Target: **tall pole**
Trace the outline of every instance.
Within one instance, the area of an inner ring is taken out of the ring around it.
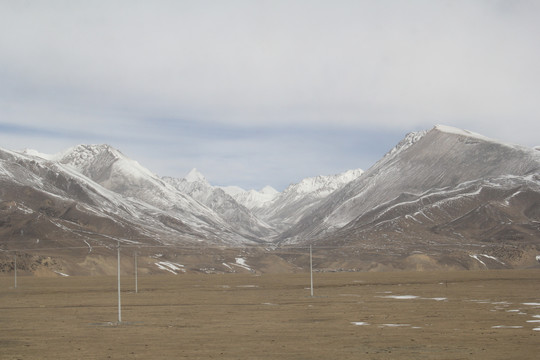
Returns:
[[[138,293],[138,274],[137,257],[137,251],[134,252],[134,256],[135,274],[135,292]]]
[[[311,288],[310,286],[311,292],[311,297],[315,296],[314,295],[313,284],[313,269],[312,252],[312,245],[310,245],[310,272]]]
[[[17,255],[15,252],[14,263],[14,288],[17,288]]]
[[[117,275],[118,278],[118,323],[121,323],[122,319],[121,318],[121,295],[120,276],[120,243],[118,240],[117,252],[117,256],[118,272],[117,270],[118,276]]]

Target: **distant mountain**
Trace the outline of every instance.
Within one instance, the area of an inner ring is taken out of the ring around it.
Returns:
[[[213,211],[175,188],[142,166],[137,162],[126,157],[119,151],[107,145],[79,145],[56,157],[60,163],[69,166],[107,189],[130,199],[135,199],[163,211],[186,224],[190,224],[195,228],[202,229],[206,228],[208,232],[218,237],[222,237],[230,241],[243,242],[241,236],[235,236],[232,228],[218,215]]]
[[[430,252],[430,243],[436,248],[444,245],[450,249],[486,246],[521,246],[537,244],[540,236],[540,153],[530,148],[502,143],[471,132],[444,126],[437,126],[430,131],[410,134],[363,175],[328,197],[310,212],[305,213],[296,225],[281,235],[282,243],[301,243],[314,239],[322,244],[343,246],[353,244],[360,248],[382,251],[394,252],[399,248],[401,253]]]
[[[302,217],[326,198],[334,192],[362,175],[363,171],[358,169],[334,175],[326,176],[320,176],[304,179],[299,183],[290,185],[280,194],[262,206],[254,209],[255,213],[277,228],[280,233],[297,224]]]
[[[281,193],[270,187],[257,191],[231,187],[213,187],[196,168],[182,179],[159,177],[109,145],[80,145],[56,155],[46,155],[33,150],[19,152],[0,149],[0,271],[12,270],[9,250],[16,250],[22,257],[21,268],[36,273],[41,269],[77,273],[112,273],[116,256],[112,251],[118,241],[125,247],[134,245],[144,258],[147,273],[160,271],[170,263],[177,269],[210,272],[251,271],[298,271],[306,267],[305,245],[315,245],[318,270],[473,269],[525,267],[538,266],[535,260],[540,251],[540,150],[503,143],[465,130],[439,125],[430,130],[407,134],[403,140],[367,171],[352,170],[336,175],[311,177],[291,185]],[[46,256],[37,253],[49,249]]]
[[[177,179],[169,177],[164,177],[163,180],[179,191],[190,196],[192,198],[205,205],[219,215],[237,232],[243,236],[256,242],[263,242],[270,237],[276,235],[274,229],[256,216],[248,209],[239,203],[222,189],[211,185],[202,174],[193,168],[183,179]]]
[[[126,241],[171,244],[188,244],[203,241],[208,244],[243,244],[252,242],[236,232],[215,212],[169,185],[134,161],[129,159],[117,150],[105,145],[80,145],[56,156],[44,157],[2,150],[1,165],[4,170],[0,176],[3,192],[0,199],[16,205],[11,209],[28,208],[33,215],[22,213],[23,219],[35,216],[56,226],[60,238],[72,237],[75,230],[79,239],[121,239]],[[68,227],[63,221],[65,206],[70,209],[69,213],[78,213]],[[112,225],[100,226],[101,219],[110,219]],[[39,202],[33,202],[34,197],[51,204],[45,207]],[[17,227],[7,222],[5,226],[13,231]],[[26,199],[25,194],[33,194]],[[7,189],[20,189],[13,192]],[[26,231],[26,239],[30,236]]]
[[[159,225],[159,217],[149,216],[146,206],[123,197],[102,187],[83,175],[64,165],[35,156],[0,149],[0,245],[5,249],[18,249],[60,246],[83,246],[92,251],[92,244],[109,244],[114,240],[134,242],[143,241],[149,244],[156,242],[147,235],[150,231],[157,236],[167,234]],[[188,242],[202,235],[185,226],[181,234],[176,233],[178,237]]]
[[[238,187],[231,186],[221,188],[227,193],[233,197],[237,202],[243,205],[250,210],[255,211],[260,208],[267,207],[271,202],[275,200],[280,193],[276,190],[270,186],[265,187],[259,191],[255,190],[249,190],[247,191]]]

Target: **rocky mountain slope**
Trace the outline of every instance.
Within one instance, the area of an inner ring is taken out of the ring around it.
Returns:
[[[161,178],[108,145],[80,145],[53,157],[32,151],[19,152],[0,150],[0,269],[10,271],[10,250],[17,249],[20,256],[26,256],[27,269],[35,273],[41,268],[78,273],[109,273],[114,271],[114,249],[117,242],[137,250],[148,273],[166,271],[178,273],[186,270],[210,272],[253,271],[299,271],[308,265],[306,245],[315,245],[315,264],[320,270],[351,269],[355,270],[504,268],[534,266],[540,247],[540,151],[503,143],[466,131],[445,126],[436,126],[432,130],[409,134],[377,163],[365,172],[353,170],[337,175],[307,178],[280,193],[268,187],[260,191],[214,187],[195,169],[183,179]]]
[[[430,131],[410,134],[382,159],[360,177],[328,197],[315,209],[306,215],[293,227],[281,235],[281,244],[296,244],[308,241],[327,246],[352,246],[356,251],[364,254],[379,253],[408,255],[423,259],[431,264],[448,262],[461,263],[466,267],[477,265],[488,266],[474,257],[479,252],[485,255],[489,266],[511,266],[523,261],[532,266],[540,237],[540,151],[519,146],[501,143],[470,132],[443,126],[437,126]]]
[[[271,224],[281,233],[287,230],[291,227],[299,223],[300,219],[321,203],[325,199],[329,197],[337,190],[341,188],[348,183],[358,178],[364,172],[360,169],[355,170],[350,170],[345,173],[327,176],[320,176],[304,179],[300,182],[296,184],[292,184],[270,202],[256,208],[253,210],[257,215]]]
[[[232,228],[243,236],[256,242],[264,242],[268,239],[277,234],[274,229],[256,216],[248,209],[236,201],[232,196],[228,194],[221,188],[212,186],[201,173],[194,169],[185,177],[181,179],[166,177],[162,178],[165,182],[171,185],[180,192],[188,195],[192,198],[205,205],[223,218]]]
[[[236,200],[240,204],[253,211],[256,211],[257,209],[269,207],[275,199],[280,193],[275,189],[270,186],[265,187],[259,191],[255,190],[245,190],[239,187],[233,186],[223,187],[222,189]]]
[[[187,195],[180,192],[109,146],[79,146],[63,154],[56,159],[49,159],[4,150],[0,151],[0,199],[3,206],[2,223],[3,239],[17,237],[27,243],[48,238],[71,242],[75,239],[86,241],[97,239],[122,240],[136,243],[185,244],[201,243],[237,245],[251,242],[235,232],[222,218],[212,211]],[[35,227],[34,233],[28,231]]]
[[[313,236],[323,232],[345,226],[362,215],[389,202],[399,202],[400,197],[405,199],[433,191],[451,189],[472,181],[486,180],[499,177],[514,176],[526,178],[540,173],[540,151],[519,146],[501,143],[476,134],[444,126],[437,126],[428,132],[411,133],[401,142],[363,175],[326,199],[324,203],[312,213],[308,214],[292,229],[283,235],[283,238]],[[310,223],[316,226],[305,225]]]

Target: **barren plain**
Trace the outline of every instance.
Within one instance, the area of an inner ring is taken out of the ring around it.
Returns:
[[[122,276],[122,322],[118,323],[117,278],[113,276],[55,277],[20,276],[15,289],[13,276],[0,276],[0,359],[474,359],[537,359],[540,348],[540,270],[492,270],[488,271],[423,272],[350,272],[314,274],[314,297],[310,296],[310,273],[282,274],[211,274],[148,275],[139,277],[137,294],[133,276]]]

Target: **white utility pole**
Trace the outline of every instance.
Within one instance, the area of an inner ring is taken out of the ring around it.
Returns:
[[[135,292],[138,293],[138,274],[137,257],[137,251],[134,252],[134,257],[135,275]]]
[[[118,276],[118,321],[119,325],[122,321],[121,316],[121,293],[120,274],[120,242],[118,241],[117,251],[117,255],[118,271],[117,270]]]
[[[17,288],[17,255],[15,252],[14,263],[14,288]]]
[[[310,245],[310,273],[311,285],[310,290],[311,288],[311,297],[315,296],[314,295],[313,284],[313,269],[312,252],[312,245]]]

